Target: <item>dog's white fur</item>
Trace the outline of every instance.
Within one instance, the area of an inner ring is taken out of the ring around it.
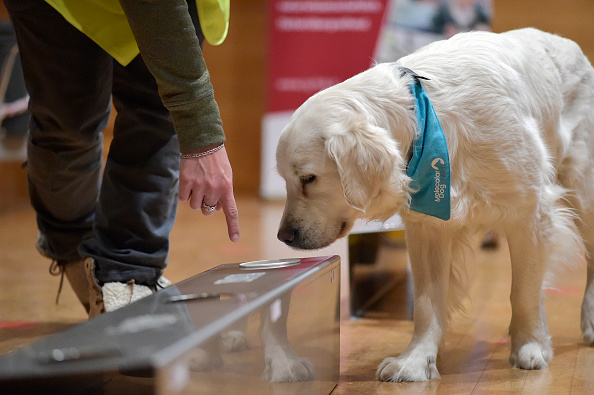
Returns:
[[[588,265],[587,288],[582,307],[582,329],[587,343],[594,343],[594,70],[576,43],[531,28],[499,34],[483,32],[464,33],[429,45],[395,63],[381,64],[310,97],[294,114],[282,134],[277,149],[277,168],[287,185],[287,200],[278,238],[294,248],[319,249],[346,235],[357,218],[386,219],[399,212],[404,222],[415,287],[414,335],[408,347],[397,357],[383,360],[376,375],[382,381],[419,381],[439,378],[435,361],[448,321],[448,299],[457,303],[464,292],[459,274],[463,247],[471,234],[481,227],[498,230],[507,237],[512,260],[511,365],[526,369],[545,368],[553,355],[542,302],[546,274],[565,263],[578,261],[585,249]],[[417,134],[414,101],[408,87],[413,78],[399,69],[403,66],[431,80],[422,81],[446,135],[451,163],[451,220],[445,221],[408,210],[410,180],[405,173],[410,147]]]

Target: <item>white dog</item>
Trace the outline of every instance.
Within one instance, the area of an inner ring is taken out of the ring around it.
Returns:
[[[459,305],[463,290],[463,247],[474,232],[481,227],[496,230],[507,236],[512,260],[511,365],[525,369],[545,369],[553,354],[542,301],[548,272],[564,263],[578,261],[585,250],[588,264],[588,283],[582,307],[582,330],[587,342],[594,345],[594,69],[575,42],[530,28],[499,34],[480,32],[465,33],[429,45],[395,63],[381,64],[309,98],[294,114],[282,134],[277,149],[277,169],[286,182],[287,202],[277,237],[294,248],[313,249],[324,247],[348,233],[356,219],[386,219],[399,212],[404,222],[414,281],[414,334],[408,347],[397,357],[386,358],[377,369],[377,378],[384,381],[420,381],[439,378],[435,359],[446,329],[450,307]]]

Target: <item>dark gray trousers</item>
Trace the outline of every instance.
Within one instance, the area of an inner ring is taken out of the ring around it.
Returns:
[[[155,80],[139,56],[124,68],[85,35],[71,25],[56,11],[42,0],[4,0],[16,32],[27,87],[30,97],[30,123],[27,166],[31,204],[36,211],[40,236],[45,239],[43,254],[55,260],[68,261],[91,257],[95,259],[99,283],[134,280],[139,284],[153,285],[166,267],[169,248],[169,235],[174,223],[178,198],[179,160],[179,145],[170,117],[159,97]],[[102,164],[102,131],[108,123],[112,100],[117,113],[111,145],[103,173]]]

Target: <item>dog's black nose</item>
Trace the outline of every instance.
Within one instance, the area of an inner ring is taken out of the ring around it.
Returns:
[[[295,240],[297,236],[298,231],[294,228],[289,226],[281,226],[278,232],[277,237],[279,240],[288,245],[291,246]]]

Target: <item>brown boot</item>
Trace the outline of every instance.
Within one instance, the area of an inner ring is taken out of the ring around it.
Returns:
[[[95,276],[95,266],[93,258],[86,258],[84,261],[84,265],[88,290],[89,294],[89,303],[90,307],[88,311],[90,319],[105,312],[105,309],[102,290]]]
[[[84,260],[76,260],[78,261],[63,262],[53,261],[50,267],[50,273],[53,275],[62,275],[58,292],[56,299],[56,304],[58,303],[60,294],[62,289],[64,275],[66,277],[77,297],[87,312],[89,312],[89,286],[87,282],[87,277],[85,271]]]
[[[89,299],[89,286],[87,278],[84,259],[69,261],[60,261],[54,259],[50,266],[49,273],[55,276],[60,276],[60,283],[56,299],[56,304],[58,304],[63,285],[64,276],[66,277],[77,297],[87,312],[88,313],[90,308]],[[51,259],[54,256],[47,240],[40,231],[37,236],[36,247],[41,255]]]

